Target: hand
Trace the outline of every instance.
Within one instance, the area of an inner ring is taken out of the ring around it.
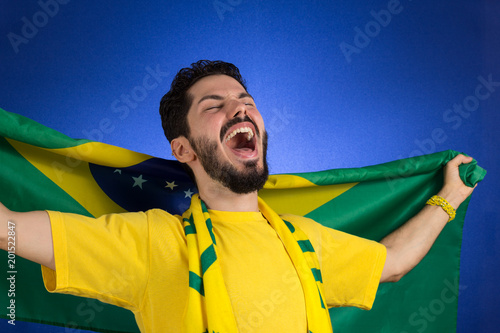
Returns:
[[[469,163],[474,159],[472,157],[468,157],[460,154],[448,162],[444,168],[444,184],[442,190],[437,194],[447,200],[456,210],[464,200],[473,192],[474,188],[469,187],[464,184],[459,175],[459,165]]]

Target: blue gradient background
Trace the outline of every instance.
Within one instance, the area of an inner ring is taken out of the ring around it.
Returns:
[[[497,307],[500,275],[499,254],[498,189],[500,85],[466,117],[455,114],[451,122],[444,118],[448,110],[474,93],[480,76],[500,83],[500,3],[491,0],[459,1],[401,0],[390,22],[371,33],[370,41],[347,59],[340,47],[341,43],[355,44],[356,28],[363,30],[375,20],[370,11],[380,12],[396,2],[359,0],[335,2],[295,1],[196,0],[192,1],[64,1],[52,16],[40,14],[43,9],[39,2],[4,0],[0,14],[0,107],[26,116],[75,138],[89,138],[164,158],[171,158],[170,149],[163,135],[158,112],[159,102],[177,71],[200,58],[231,61],[240,68],[266,122],[270,137],[269,162],[272,173],[312,171],[334,168],[363,166],[450,148],[472,154],[489,173],[477,189],[471,202],[464,230],[460,285],[464,287],[459,297],[458,332],[495,332],[500,325]],[[64,328],[50,327],[18,322],[14,328],[1,320],[1,332],[65,332]],[[8,34],[23,35],[24,19],[40,25],[23,43],[13,47]],[[151,69],[161,72],[156,81],[146,78]],[[437,140],[431,136],[437,128],[444,134]]]

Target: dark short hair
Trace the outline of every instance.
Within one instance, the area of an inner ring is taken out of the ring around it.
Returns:
[[[245,82],[236,66],[230,63],[219,61],[200,60],[190,65],[191,67],[182,68],[177,74],[173,80],[170,90],[162,97],[160,104],[160,113],[162,122],[162,126],[166,137],[169,142],[182,135],[189,139],[190,130],[187,118],[188,111],[192,102],[192,96],[187,94],[188,89],[196,83],[201,78],[212,75],[228,75],[236,80],[247,90]]]

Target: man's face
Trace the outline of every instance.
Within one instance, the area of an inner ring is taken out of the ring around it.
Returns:
[[[189,142],[200,161],[205,171],[210,177],[236,193],[250,193],[263,187],[268,175],[268,169],[266,159],[267,139],[262,118],[256,107],[253,99],[235,79],[225,75],[213,75],[201,79],[187,91],[192,97],[192,102],[188,115],[188,123],[190,127],[190,134]]]

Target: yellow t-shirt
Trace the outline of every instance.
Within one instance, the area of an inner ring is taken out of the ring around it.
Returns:
[[[181,216],[172,215],[162,210],[155,209],[145,212],[106,215],[96,219],[78,215],[56,212],[49,212],[52,227],[56,272],[41,266],[45,285],[49,291],[93,298],[129,309],[134,313],[138,325],[142,332],[180,332],[187,302],[188,280],[187,246]],[[223,276],[240,332],[306,332],[306,316],[304,299],[299,279],[280,239],[260,213],[256,212],[226,212],[210,210]],[[385,261],[386,251],[383,245],[324,227],[312,220],[297,216],[283,215],[283,219],[289,221],[307,234],[316,251],[321,266],[327,306],[355,306],[367,309],[371,308]]]

